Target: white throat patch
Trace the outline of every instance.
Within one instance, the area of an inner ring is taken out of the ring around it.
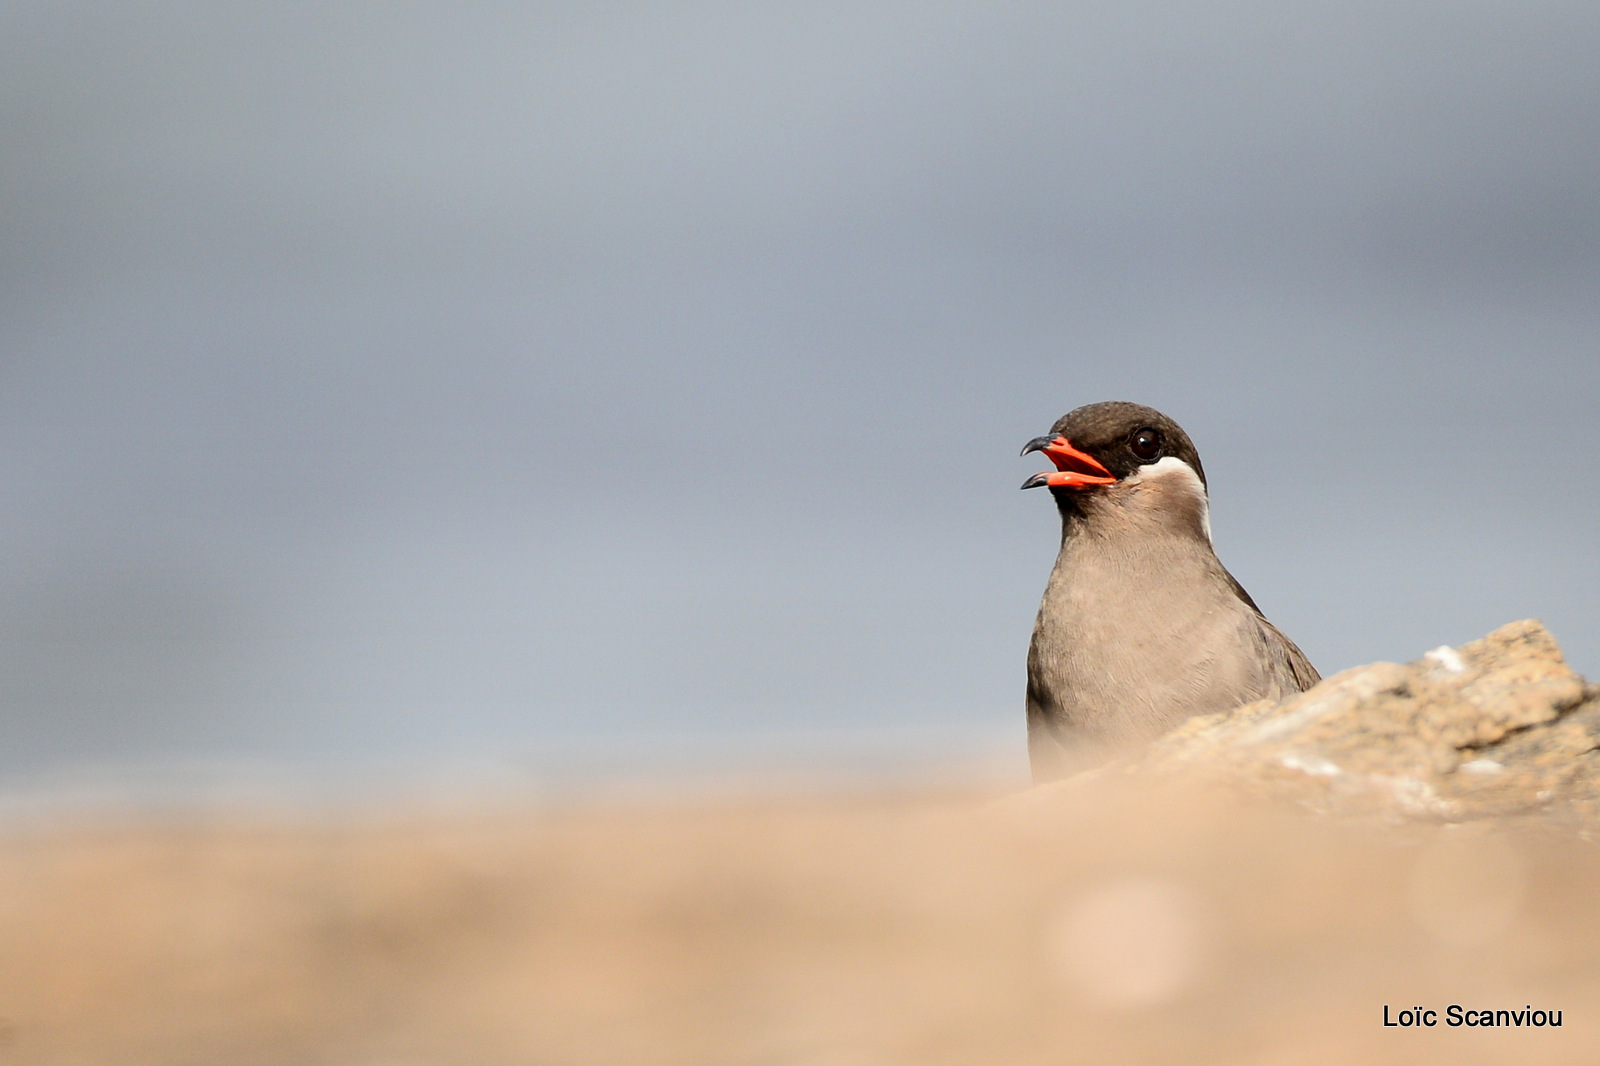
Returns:
[[[1154,463],[1142,466],[1125,480],[1125,484],[1136,484],[1158,478],[1165,479],[1176,478],[1183,487],[1197,498],[1201,520],[1208,542],[1212,540],[1207,493],[1203,484],[1192,467],[1184,461],[1174,456],[1166,456]]]

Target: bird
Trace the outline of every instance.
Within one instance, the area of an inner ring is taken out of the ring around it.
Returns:
[[[1321,677],[1301,650],[1266,618],[1251,596],[1221,563],[1212,544],[1206,475],[1189,435],[1174,420],[1148,406],[1114,400],[1078,407],[1055,422],[1049,433],[1028,441],[1021,454],[1041,452],[1057,469],[1028,477],[1021,488],[1048,487],[1061,516],[1061,544],[1043,596],[1028,652],[1026,703],[1030,765],[1036,783],[1064,777],[1153,739],[1192,716],[1228,711],[1258,699],[1279,699],[1314,686]]]

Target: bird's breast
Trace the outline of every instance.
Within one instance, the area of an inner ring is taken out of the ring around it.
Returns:
[[[1086,538],[1065,543],[1050,578],[1037,620],[1029,660],[1031,715],[1048,719],[1050,728],[1063,736],[1114,744],[1140,741],[1160,734],[1191,715],[1229,709],[1257,697],[1270,684],[1264,676],[1258,622],[1253,611],[1237,597],[1210,548],[1175,538],[1143,538],[1139,544]]]

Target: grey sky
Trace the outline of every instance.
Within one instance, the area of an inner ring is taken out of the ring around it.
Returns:
[[[1517,616],[1542,616],[1580,669],[1600,674],[1596,399],[1600,376],[1600,9],[1591,4],[589,5],[49,5],[0,8],[0,723],[5,768],[149,757],[341,758],[416,752],[540,753],[589,738],[776,738],[810,730],[883,744],[1021,742],[1022,654],[1057,535],[1049,501],[1015,488],[1035,467],[1015,451],[1073,405],[1113,397],[1155,404],[1185,424],[1205,458],[1222,558],[1324,672],[1468,639]]]

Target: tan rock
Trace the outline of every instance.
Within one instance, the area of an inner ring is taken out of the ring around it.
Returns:
[[[1450,821],[1538,812],[1563,813],[1588,820],[1600,816],[1600,688],[1588,685],[1566,663],[1554,638],[1534,619],[1506,625],[1482,639],[1457,648],[1441,647],[1408,664],[1377,663],[1345,671],[1288,700],[1250,704],[1229,714],[1197,717],[1108,772],[1181,776],[1216,782],[1248,793],[1290,800],[1317,811]]]

